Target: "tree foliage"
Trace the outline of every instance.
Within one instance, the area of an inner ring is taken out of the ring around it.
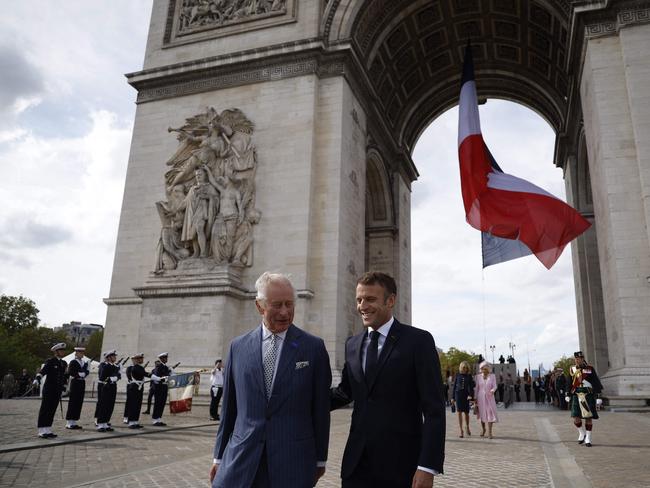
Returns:
[[[564,374],[569,376],[570,375],[569,371],[571,366],[575,365],[575,361],[573,357],[568,357],[564,354],[560,359],[554,362],[554,368],[560,368],[563,370]]]
[[[439,354],[441,365],[441,371],[444,379],[446,379],[447,371],[452,374],[457,373],[461,362],[466,361],[470,364],[471,369],[477,361],[479,355],[452,347],[446,352],[440,352]]]
[[[55,342],[66,342],[67,337],[64,331],[58,331],[45,327],[38,327],[39,322],[38,311],[35,304],[30,298],[1,295],[0,300],[0,377],[7,373],[11,369],[17,377],[24,367],[32,376],[36,369],[52,354],[50,349]]]
[[[100,330],[95,332],[90,336],[88,341],[86,347],[85,355],[90,358],[96,360],[100,361],[101,349],[102,347],[104,331]]]
[[[38,315],[39,311],[36,307],[35,303],[30,299],[22,296],[12,296],[11,295],[0,295],[0,325],[10,336],[20,331],[27,329],[36,329],[39,323]]]

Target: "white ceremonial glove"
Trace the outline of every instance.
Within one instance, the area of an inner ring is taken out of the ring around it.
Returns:
[[[173,369],[169,368],[169,376],[173,375]]]
[[[601,406],[603,402],[601,398],[598,398],[596,401],[596,405],[599,406]]]
[[[33,386],[37,386],[38,384],[38,380],[33,380],[32,384]]]
[[[154,374],[151,374],[151,379],[156,383],[160,382],[162,378]]]
[[[570,402],[570,398],[569,396],[565,396],[565,400],[568,404]]]
[[[78,373],[78,374],[80,378],[83,378],[81,379],[85,378],[86,374],[87,373],[81,372]]]
[[[118,377],[116,376],[111,376],[110,378],[111,382],[116,383],[118,381]]]

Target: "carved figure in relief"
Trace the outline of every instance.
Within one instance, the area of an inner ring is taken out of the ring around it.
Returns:
[[[179,12],[178,32],[182,34],[198,28],[213,27],[218,27],[226,23],[231,23],[248,18],[277,12],[282,13],[286,11],[286,0],[183,0]]]
[[[182,185],[177,185],[172,189],[168,202],[162,201],[156,202],[156,207],[160,217],[162,225],[161,234],[156,253],[156,259],[155,272],[160,273],[164,269],[175,269],[179,261],[190,256],[190,251],[185,247],[181,241],[181,233],[185,214],[184,210],[186,206],[184,189]]]
[[[204,164],[195,170],[196,184],[190,188],[186,198],[185,211],[181,240],[192,244],[194,249],[193,257],[208,257],[207,235],[211,230],[218,212],[219,194],[216,183],[208,166]]]
[[[157,254],[155,272],[160,274],[167,270],[176,269],[181,260],[194,258],[209,258],[220,264],[232,264],[240,266],[252,266],[253,226],[259,222],[261,214],[254,208],[255,198],[256,149],[252,141],[253,125],[239,109],[229,109],[219,113],[213,108],[208,108],[204,113],[188,118],[183,126],[169,131],[178,133],[179,147],[167,163],[172,168],[165,173],[165,189],[168,200],[156,203],[162,225]]]

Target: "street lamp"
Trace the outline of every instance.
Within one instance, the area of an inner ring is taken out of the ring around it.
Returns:
[[[494,357],[494,351],[496,348],[496,346],[494,345],[490,345],[489,347],[492,353],[492,362],[494,365],[495,360]]]

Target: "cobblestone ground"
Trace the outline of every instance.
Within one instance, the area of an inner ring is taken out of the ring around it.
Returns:
[[[445,475],[436,478],[435,486],[474,487],[650,487],[650,477],[647,465],[650,453],[650,414],[604,413],[594,428],[594,448],[579,446],[576,441],[577,434],[566,413],[552,410],[499,410],[501,422],[494,427],[495,439],[479,438],[480,425],[472,419],[472,437],[458,439],[456,419],[448,412]],[[68,444],[58,444],[35,438],[34,425],[39,403],[33,400],[0,400],[0,486],[25,487],[148,487],[208,487],[207,474],[217,425],[207,421],[207,406],[196,406],[191,415],[164,416],[171,429],[148,428],[133,435],[114,419],[115,434],[100,435],[89,430],[81,433],[65,431],[63,421],[56,419],[55,429]],[[339,487],[340,462],[349,426],[350,409],[333,412],[328,472],[318,486]],[[86,405],[85,424],[90,426],[94,405]],[[387,446],[387,462],[392,447]],[[119,404],[115,411],[121,413]]]

